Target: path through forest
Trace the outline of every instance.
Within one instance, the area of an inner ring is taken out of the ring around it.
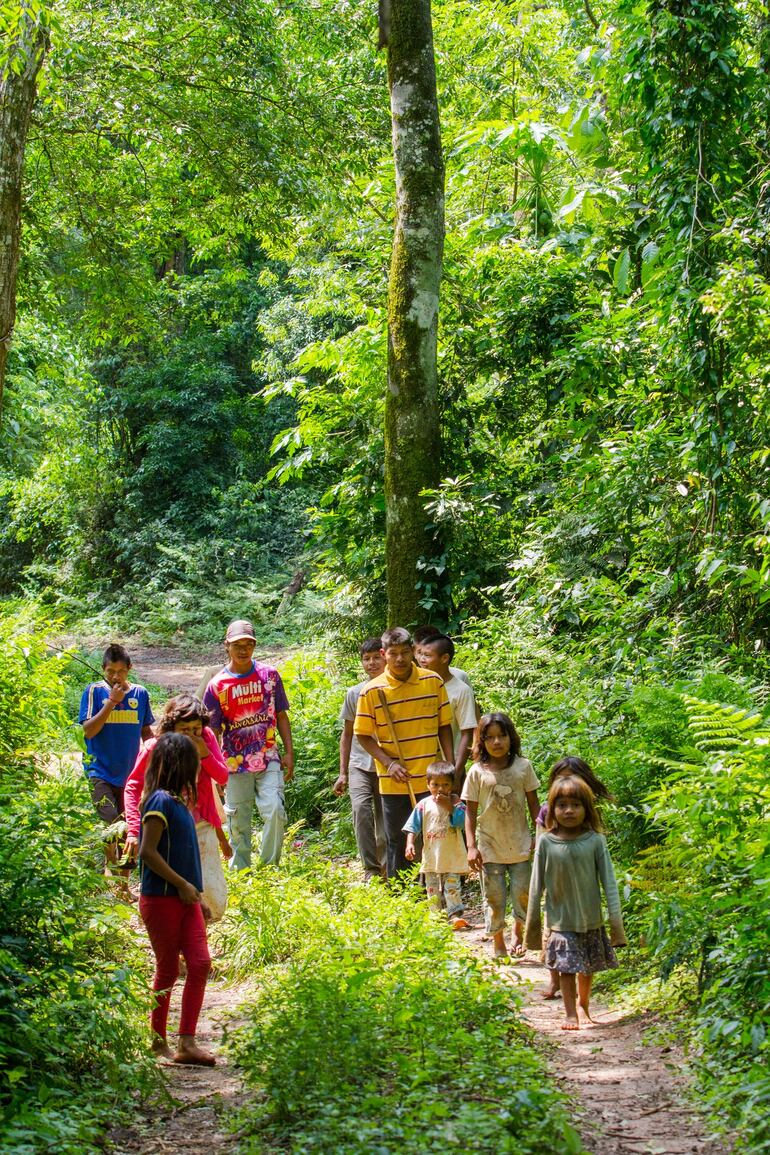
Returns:
[[[682,1076],[683,1056],[672,1043],[655,1041],[655,1022],[650,1014],[626,1015],[592,1002],[593,1025],[574,1033],[561,1030],[564,1017],[561,999],[544,1001],[539,993],[547,986],[548,971],[531,951],[524,960],[503,964],[491,963],[502,980],[524,993],[523,1015],[540,1038],[546,1039],[548,1058],[568,1102],[574,1105],[573,1121],[591,1155],[722,1155],[729,1150],[723,1140],[711,1138],[686,1102],[687,1085]],[[475,952],[489,957],[491,946],[478,926],[468,934],[468,943]]]
[[[110,1155],[211,1155],[234,1155],[238,1141],[226,1124],[246,1097],[242,1082],[223,1054],[220,1047],[224,1026],[232,1020],[234,1012],[248,1000],[248,987],[235,985],[227,986],[215,973],[207,987],[204,1006],[198,1026],[197,1039],[204,1048],[218,1052],[217,1067],[210,1068],[162,1064],[170,1098],[141,1108],[135,1121],[128,1127],[114,1127],[109,1134],[106,1148]],[[173,992],[170,1020],[178,1021],[181,980]],[[152,961],[148,951],[148,976],[152,970]]]
[[[683,1057],[673,1045],[655,1040],[651,1015],[625,1016],[595,1003],[595,1026],[575,1032],[562,1031],[563,1012],[561,1001],[543,1001],[539,993],[547,979],[547,971],[531,952],[524,961],[501,965],[490,963],[502,980],[524,993],[523,1015],[544,1043],[550,1063],[574,1112],[574,1123],[591,1155],[723,1155],[730,1150],[723,1140],[711,1137],[686,1103],[687,1086],[682,1074]],[[214,1069],[167,1066],[171,1104],[154,1106],[130,1129],[116,1128],[108,1138],[111,1155],[154,1155],[166,1151],[179,1155],[232,1155],[237,1145],[224,1120],[247,1095],[236,1073],[222,1058]],[[169,647],[132,647],[136,678],[166,687],[169,691],[194,690],[205,667],[215,665],[221,653],[219,649],[189,657]],[[226,986],[220,977],[208,986],[199,1035],[204,1044],[217,1051],[224,1023],[247,998],[247,987]],[[473,952],[488,958],[491,949],[479,924],[479,912],[474,912],[475,926],[462,938]],[[301,750],[297,768],[301,774]]]

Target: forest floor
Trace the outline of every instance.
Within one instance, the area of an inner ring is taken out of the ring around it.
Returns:
[[[684,1063],[683,1054],[669,1041],[659,1041],[661,1023],[648,1013],[630,1014],[608,1009],[594,999],[591,1005],[593,1024],[576,1031],[563,1031],[564,1013],[561,999],[544,1000],[540,993],[548,984],[549,972],[532,951],[524,959],[502,964],[491,962],[501,979],[523,993],[523,1016],[545,1045],[546,1058],[568,1101],[574,1104],[573,1123],[591,1155],[724,1155],[729,1149],[723,1138],[710,1137],[687,1101],[688,1085],[681,1073]],[[479,925],[481,914],[475,911],[476,927],[467,934],[468,945],[478,954],[489,957],[492,948]]]
[[[224,665],[227,659],[223,644],[189,653],[174,647],[133,645],[127,644],[132,661],[132,671],[141,683],[145,682],[163,687],[171,692],[189,691],[194,692],[206,670]],[[278,662],[287,650],[259,646],[254,656],[260,661]]]
[[[236,1011],[248,1000],[248,985],[226,985],[215,973],[209,982],[196,1037],[203,1048],[217,1053],[217,1065],[212,1068],[177,1065],[169,1062],[161,1064],[169,1096],[151,1104],[142,1104],[130,1126],[117,1126],[108,1133],[105,1149],[112,1155],[206,1155],[233,1155],[237,1149],[237,1138],[227,1126],[228,1120],[247,1097],[241,1080],[219,1048],[225,1026],[234,1024]],[[178,1020],[182,980],[179,980],[172,997],[170,1024]],[[148,950],[148,976],[153,968]]]
[[[548,972],[531,952],[524,960],[502,964],[489,962],[500,980],[511,985],[523,995],[523,1015],[541,1041],[549,1064],[568,1101],[573,1104],[573,1123],[591,1155],[726,1155],[730,1148],[723,1139],[710,1137],[687,1101],[687,1084],[682,1075],[683,1056],[673,1044],[656,1040],[658,1025],[650,1015],[626,1015],[593,1003],[594,1025],[576,1032],[562,1031],[563,1011],[561,1000],[544,1001],[539,994],[547,982]],[[115,1127],[108,1137],[106,1150],[114,1155],[235,1155],[239,1142],[226,1123],[251,1094],[220,1051],[216,1068],[200,1068],[163,1064],[170,1098],[141,1108],[138,1119],[129,1127]],[[239,1008],[248,1001],[249,986],[227,985],[220,976],[209,982],[198,1037],[203,1046],[218,1052],[224,1028],[236,1022]],[[489,958],[490,946],[478,925],[462,936],[470,951]],[[179,982],[172,1002],[171,1021],[179,1014]]]
[[[725,1155],[730,1150],[724,1139],[711,1137],[687,1103],[688,1084],[682,1073],[684,1057],[672,1043],[659,1040],[659,1025],[650,1014],[627,1015],[593,1003],[594,1025],[576,1032],[562,1031],[563,1011],[561,1000],[545,1001],[540,996],[549,974],[531,951],[524,960],[502,965],[489,961],[502,982],[509,983],[524,995],[523,1015],[543,1042],[548,1062],[574,1109],[573,1122],[591,1155]],[[114,1128],[108,1139],[107,1150],[113,1155],[230,1155],[237,1150],[237,1140],[226,1126],[226,1118],[250,1094],[222,1056],[214,1069],[166,1065],[170,1101],[146,1107],[131,1128]],[[131,651],[137,678],[175,691],[195,689],[204,669],[221,660],[221,648],[189,656],[172,647],[133,647]],[[248,999],[248,987],[228,985],[216,975],[208,987],[198,1036],[204,1046],[217,1050],[224,1028]],[[480,924],[480,912],[470,912],[476,925],[462,936],[469,949],[484,957],[492,953]],[[171,1012],[178,1014],[178,989]]]

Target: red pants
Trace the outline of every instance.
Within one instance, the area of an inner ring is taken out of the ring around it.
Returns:
[[[159,996],[151,1016],[151,1026],[154,1033],[165,1039],[171,992],[179,972],[179,954],[184,957],[188,969],[181,1000],[180,1035],[195,1036],[211,962],[208,948],[206,930],[200,903],[185,904],[177,897],[143,896],[139,900],[139,910],[146,927],[156,961],[153,989]]]

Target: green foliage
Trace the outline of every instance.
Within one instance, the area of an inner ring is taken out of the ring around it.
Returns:
[[[765,1113],[761,1106],[770,1094],[770,1073],[767,1029],[770,1001],[767,959],[770,948],[770,833],[770,731],[763,716],[745,708],[721,705],[686,695],[684,699],[694,757],[687,762],[665,763],[668,773],[651,797],[651,815],[662,837],[647,853],[641,871],[649,902],[648,931],[654,957],[664,976],[685,967],[697,981],[698,995],[696,1013],[704,1052],[701,1073],[705,1094],[729,1115],[742,1134],[746,1150],[764,1151],[770,1142]],[[716,1085],[708,1080],[719,1071]]]
[[[29,608],[24,611],[0,613],[0,697],[4,704],[0,717],[0,778],[22,782],[31,770],[35,756],[50,748],[66,725],[63,690],[60,678],[61,670],[67,659],[66,655],[52,654],[45,645],[44,634],[49,624],[37,620]]]
[[[509,986],[496,982],[479,963],[460,950],[447,927],[431,917],[420,899],[377,886],[356,885],[347,871],[311,856],[291,856],[278,871],[262,870],[236,888],[224,923],[218,933],[225,951],[241,974],[261,966],[260,984],[245,1025],[230,1035],[230,1049],[250,1083],[262,1093],[242,1114],[238,1124],[248,1133],[247,1151],[302,1151],[320,1147],[346,1155],[382,1151],[440,1152],[449,1146],[483,1152],[581,1152],[581,1146],[515,1013],[519,1002]]]
[[[128,1107],[134,1091],[151,1089],[150,1066],[144,1053],[147,1000],[144,962],[128,924],[131,909],[115,902],[105,888],[101,839],[82,769],[72,767],[72,755],[61,751],[74,745],[65,707],[68,654],[52,655],[42,640],[51,625],[27,612],[0,616],[0,687],[4,704],[0,724],[0,911],[0,1121],[4,1153],[24,1155],[54,1151],[69,1155],[98,1151],[105,1126]]]
[[[312,829],[320,827],[322,816],[326,824],[326,837],[334,827],[341,836],[339,850],[355,850],[351,835],[349,802],[335,798],[330,789],[337,776],[339,765],[339,729],[337,722],[346,688],[359,680],[353,675],[345,682],[330,650],[320,648],[297,652],[281,663],[281,672],[290,702],[293,739],[297,756],[297,773],[295,779],[287,788],[287,803],[290,822],[303,821]],[[345,815],[345,822],[337,823],[336,817]]]
[[[63,6],[53,37],[48,84],[28,149],[29,206],[0,480],[0,589],[41,591],[74,618],[120,602],[120,617],[149,613],[153,633],[214,628],[214,613],[195,614],[208,588],[261,595],[272,576],[303,568],[340,612],[377,621],[383,602],[382,406],[385,394],[385,301],[394,193],[383,55],[376,53],[373,12],[322,0],[310,13],[244,0],[226,17],[194,3],[188,10]],[[555,635],[587,641],[636,669],[661,649],[702,648],[709,637],[749,651],[769,624],[767,319],[770,290],[765,203],[767,29],[758,9],[733,3],[610,3],[597,26],[582,7],[545,4],[510,15],[494,0],[433,2],[446,166],[446,240],[438,369],[443,437],[441,481],[423,495],[434,540],[414,575],[425,612],[455,627],[495,606],[529,610]]]
[[[9,1155],[55,1150],[70,1155],[99,1150],[103,1128],[128,1106],[135,1089],[151,1089],[150,1065],[145,1053],[146,988],[142,974],[145,966],[127,922],[132,912],[106,894],[101,869],[101,841],[94,825],[90,800],[83,775],[65,775],[28,781],[24,791],[5,783],[0,800],[0,901],[3,913],[0,935],[0,1062],[4,1073],[0,1088],[0,1111],[5,1148]]]

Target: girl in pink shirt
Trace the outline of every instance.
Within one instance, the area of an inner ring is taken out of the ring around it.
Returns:
[[[214,734],[208,725],[209,714],[200,701],[191,694],[183,693],[169,700],[157,725],[158,736],[171,732],[184,733],[193,741],[200,757],[200,771],[197,783],[197,801],[193,811],[202,863],[204,900],[210,911],[212,921],[217,921],[224,913],[227,897],[227,887],[218,848],[220,843],[228,858],[232,852],[222,829],[222,819],[215,784],[225,785],[228,780],[228,769]],[[127,834],[125,852],[127,856],[135,857],[140,829],[140,803],[147,768],[153,749],[157,742],[157,737],[149,740],[140,751],[124,789],[124,799]]]

